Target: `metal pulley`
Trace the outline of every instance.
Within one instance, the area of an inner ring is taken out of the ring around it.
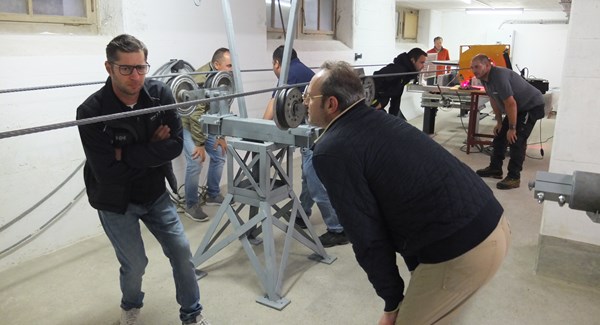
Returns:
[[[183,60],[176,59],[172,59],[159,67],[153,74],[153,76],[158,76],[174,74],[180,74],[176,76],[167,76],[155,79],[166,83],[171,89],[174,97],[177,103],[181,103],[189,100],[183,97],[185,91],[197,90],[198,86],[193,78],[186,74],[196,71],[191,64]],[[194,105],[187,107],[181,107],[177,109],[180,114],[185,115],[189,115],[194,109]]]
[[[167,62],[158,68],[153,74],[153,76],[157,76],[173,74],[188,73],[194,72],[195,70],[191,64],[183,60],[176,59],[172,59],[168,62]],[[156,78],[156,79],[166,83],[174,78],[173,76],[166,76],[168,77]]]
[[[280,89],[275,93],[274,114],[273,118],[278,128],[284,130],[298,127],[305,119],[307,112],[307,108],[303,103],[302,94],[298,88],[291,88],[287,89]]]
[[[214,74],[211,74],[206,80],[204,84],[204,88],[211,89],[217,89],[227,94],[234,94],[234,84],[233,77],[231,73],[226,71],[221,71]],[[232,105],[233,99],[232,97],[226,101],[228,101],[228,106]]]
[[[198,90],[199,88],[194,79],[189,75],[185,74],[181,74],[168,81],[167,84],[171,89],[176,102],[177,103],[187,102],[189,99],[188,95],[187,97],[185,92]],[[189,105],[191,106],[177,108],[178,112],[182,115],[189,115],[195,109],[195,105]]]
[[[375,97],[375,90],[376,92],[374,80],[372,77],[362,77],[361,79],[364,91],[365,101],[366,105],[371,105],[371,104]]]

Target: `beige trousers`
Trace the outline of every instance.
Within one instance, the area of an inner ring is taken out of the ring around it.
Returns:
[[[432,324],[441,325],[451,324],[451,322],[458,314],[467,301],[486,283],[494,276],[506,255],[510,244],[510,227],[508,222],[503,216],[494,231],[479,245],[462,255],[449,261],[435,264],[421,264],[414,270],[409,283],[405,297],[400,307],[395,325],[428,325]]]

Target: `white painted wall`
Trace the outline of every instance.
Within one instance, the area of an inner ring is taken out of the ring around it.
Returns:
[[[100,35],[87,36],[70,34],[64,35],[47,33],[31,34],[28,30],[0,33],[0,89],[7,89],[105,80],[107,76],[104,66],[106,44],[115,36],[124,32],[134,35],[146,43],[149,49],[149,62],[155,70],[170,59],[184,59],[196,67],[207,63],[216,47],[229,47],[221,1],[200,1],[200,7],[189,0],[160,1],[156,0],[107,0],[99,3],[99,15]],[[4,268],[102,233],[96,213],[87,202],[87,197],[75,199],[84,188],[81,171],[76,170],[84,159],[77,128],[72,127],[63,129],[10,138],[0,139],[0,166],[0,182],[4,190],[0,196],[0,253],[32,234],[72,201],[70,211],[45,232],[13,253],[0,255],[0,270]],[[3,117],[0,127],[1,132],[75,120],[76,107],[102,85],[98,85],[0,94],[0,100]],[[235,44],[241,69],[271,69],[272,52],[282,41],[266,41],[265,5],[263,0],[230,0],[235,32]],[[353,61],[353,51],[340,41],[301,41],[294,45],[301,59],[309,66],[318,66],[326,59]],[[244,90],[249,91],[276,86],[276,77],[271,71],[242,74]],[[271,93],[245,97],[249,117],[261,118]],[[64,188],[56,193],[45,203],[16,222],[12,223],[55,189],[74,171],[77,173]],[[177,158],[174,163],[179,179],[183,173],[183,159]],[[343,0],[345,7],[352,8],[352,0]],[[232,112],[238,113],[235,101]]]
[[[522,69],[526,67],[530,70],[528,75],[549,80],[550,87],[559,87],[562,77],[562,65],[564,58],[568,24],[509,24],[504,22],[515,20],[532,22],[538,22],[542,20],[566,20],[564,12],[526,12],[521,15],[468,15],[463,12],[451,12],[443,15],[441,30],[437,31],[444,39],[444,46],[449,50],[451,59],[459,59],[460,45],[493,44],[492,40],[501,38],[506,35],[510,35],[514,30],[514,45],[511,49],[511,60],[515,70],[517,65]],[[432,38],[428,43],[430,49],[433,44]]]
[[[108,0],[100,2],[100,36],[46,34],[12,33],[1,32],[0,40],[0,89],[106,80],[107,75],[103,68],[105,46],[111,38],[123,32],[137,36],[149,46],[149,62],[154,69],[173,58],[183,59],[197,67],[208,61],[216,47],[228,46],[220,1],[201,1],[198,8],[189,0],[160,1],[156,0]],[[396,42],[394,18],[395,1],[391,0],[339,0],[343,41],[297,41],[294,46],[303,62],[310,66],[319,66],[325,59],[342,60],[364,65],[389,63],[395,56],[414,47],[431,48],[433,36],[442,35],[454,59],[458,54],[458,45],[484,43],[488,31],[496,30],[503,19],[494,20],[490,23],[463,15],[437,12],[422,12],[419,21],[419,42]],[[50,193],[82,163],[84,157],[76,127],[62,129],[0,140],[0,181],[3,191],[0,195],[0,228],[9,223]],[[102,233],[96,213],[87,202],[87,197],[73,200],[84,187],[80,170],[65,188],[53,195],[47,203],[0,233],[0,252],[37,230],[53,216],[74,200],[70,211],[47,231],[14,253],[0,257],[0,270],[4,268]],[[0,94],[0,108],[3,114],[0,132],[74,120],[76,107],[101,85]],[[560,68],[563,61],[561,48],[565,48],[566,26],[528,26],[523,29],[516,25],[515,63],[530,67],[530,73],[551,80],[551,85],[558,83],[563,72]],[[237,50],[241,69],[271,68],[271,52],[283,41],[266,40],[264,0],[231,0]],[[245,91],[273,87],[276,83],[274,74],[269,71],[242,74]],[[261,117],[270,93],[246,97],[249,117]],[[406,93],[401,107],[409,119],[421,113],[420,94]],[[181,177],[183,162],[177,158],[175,165]],[[354,62],[354,52],[363,53],[363,59]],[[519,41],[520,35],[532,45]],[[550,44],[560,49],[550,51]],[[377,68],[366,68],[368,74]],[[233,112],[238,112],[234,102]]]
[[[596,173],[600,173],[600,157],[598,151],[597,121],[600,120],[599,100],[596,94],[598,85],[600,81],[600,63],[595,54],[600,48],[600,22],[597,17],[600,12],[600,2],[593,0],[576,0],[572,5],[565,59],[561,71],[563,75],[559,104],[560,108],[555,127],[555,135],[550,166],[550,172],[571,175],[575,171],[584,171]],[[565,206],[560,208],[556,202],[546,202],[544,206],[541,234],[597,245],[600,245],[600,225],[592,222],[584,212],[572,210]]]

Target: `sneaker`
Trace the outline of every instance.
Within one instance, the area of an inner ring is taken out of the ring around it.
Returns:
[[[503,190],[506,189],[512,189],[520,187],[520,179],[507,176],[506,178],[505,178],[501,181],[497,183],[496,187]]]
[[[217,195],[213,197],[207,196],[205,202],[206,205],[221,205],[223,202],[224,198],[221,194],[217,194]]]
[[[185,211],[185,215],[187,216],[194,221],[201,222],[208,221],[208,215],[204,212],[203,212],[201,207],[200,204],[196,204],[190,208],[186,208]]]
[[[349,243],[349,241],[346,237],[344,232],[338,233],[336,233],[328,231],[328,232],[320,236],[319,239],[324,247],[332,247],[338,245],[344,245]]]
[[[140,313],[140,309],[138,308],[134,308],[127,310],[121,309],[121,312],[120,325],[134,325],[138,324],[138,318]]]
[[[495,169],[489,166],[485,168],[477,170],[476,173],[481,177],[490,177],[498,179],[501,179],[503,174],[502,170],[498,169]]]
[[[196,316],[195,320],[183,322],[182,324],[185,325],[210,325],[210,322],[204,318],[200,313],[198,316]]]

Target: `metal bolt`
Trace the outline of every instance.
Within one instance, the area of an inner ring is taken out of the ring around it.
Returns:
[[[566,197],[563,195],[559,195],[558,198],[558,202],[559,206],[563,207],[566,202]]]
[[[536,195],[538,203],[540,204],[544,201],[545,197],[544,193],[542,192],[540,192]]]

